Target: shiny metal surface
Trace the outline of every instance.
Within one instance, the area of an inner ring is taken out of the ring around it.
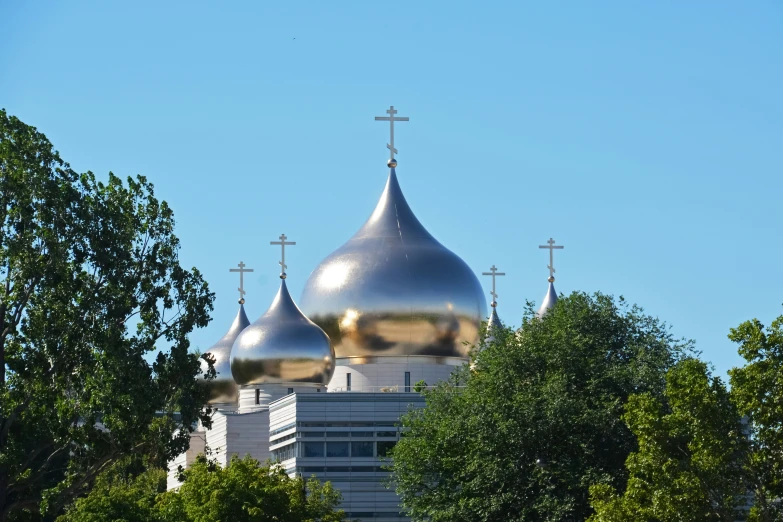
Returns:
[[[334,371],[335,363],[334,351],[329,338],[324,331],[306,317],[292,300],[287,288],[285,279],[282,279],[280,288],[269,309],[257,320],[248,326],[237,338],[231,351],[231,371],[235,381],[241,385],[253,385],[269,383],[288,383],[304,382],[327,385]]]
[[[324,260],[311,274],[305,286],[301,300],[302,310],[331,337],[337,357],[400,355],[426,355],[450,357],[467,357],[471,348],[478,340],[480,324],[487,316],[487,307],[482,288],[476,276],[463,260],[439,243],[421,224],[408,206],[397,180],[395,169],[391,169],[384,191],[371,217],[350,240]]]
[[[556,303],[558,299],[557,294],[554,288],[554,277],[551,277],[548,279],[549,283],[548,290],[540,307],[536,315],[540,317],[547,313]]]
[[[250,324],[242,304],[241,303],[238,312],[228,332],[214,345],[207,352],[215,358],[214,366],[216,373],[216,378],[210,381],[204,381],[205,385],[209,387],[210,393],[208,403],[212,405],[225,404],[236,404],[238,397],[238,387],[232,376],[230,365],[230,356],[233,344],[242,331]],[[202,359],[202,367],[207,365]]]
[[[495,338],[495,333],[498,328],[502,328],[502,323],[498,315],[496,310],[496,306],[493,306],[487,324],[487,330],[485,339],[485,343],[491,343]]]

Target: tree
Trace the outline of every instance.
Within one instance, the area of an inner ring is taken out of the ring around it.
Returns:
[[[151,469],[139,475],[131,471],[124,462],[100,476],[95,486],[87,496],[76,501],[57,522],[101,522],[105,521],[146,522],[340,522],[345,521],[345,512],[336,509],[342,497],[329,482],[322,484],[314,477],[306,482],[301,478],[290,478],[278,467],[263,466],[249,456],[241,459],[234,456],[225,468],[200,455],[192,467],[184,472],[184,482],[178,490],[166,491],[166,473],[158,469]]]
[[[674,362],[691,349],[691,343],[674,340],[663,323],[643,314],[642,310],[606,295],[575,293],[561,300],[540,320],[529,305],[520,331],[499,330],[475,362],[475,372],[464,366],[450,380],[425,393],[426,407],[403,416],[403,435],[392,453],[392,479],[406,509],[415,520],[447,521],[584,520],[592,513],[587,499],[590,484],[607,484],[623,490],[628,476],[624,463],[629,454],[637,449],[635,437],[621,419],[624,404],[632,394],[649,392],[654,398],[663,395],[665,373]]]
[[[124,182],[110,173],[105,184],[89,172],[78,175],[63,161],[44,135],[4,111],[0,111],[0,521],[24,512],[54,514],[104,470],[129,453],[143,453],[160,466],[187,448],[190,428],[199,420],[209,426],[209,411],[203,409],[207,393],[196,381],[201,370],[197,355],[189,353],[188,333],[208,323],[213,297],[198,270],[180,267],[172,210],[154,197],[153,187],[142,175]],[[151,365],[144,356],[162,348]]]
[[[176,522],[219,522],[224,521],[245,522],[340,522],[346,519],[343,510],[334,511],[342,498],[329,482],[322,484],[314,478],[306,482],[300,477],[290,479],[280,467],[260,466],[256,460],[248,456],[241,459],[234,455],[225,469],[201,456],[185,474],[184,482],[179,490],[166,493],[161,499],[159,507],[161,520]]]
[[[167,471],[153,468],[140,473],[124,461],[120,461],[98,477],[87,495],[76,500],[64,515],[58,518],[58,522],[103,522],[107,521],[138,522],[165,522],[159,510],[158,499],[166,492]]]
[[[649,521],[654,522],[695,522],[710,521],[733,522],[742,516],[741,509],[747,501],[744,474],[748,445],[740,416],[731,401],[728,390],[719,378],[711,376],[705,363],[696,359],[685,359],[668,371],[664,397],[660,398],[648,393],[630,396],[623,419],[638,440],[639,449],[629,456],[626,464],[630,477],[621,496],[607,483],[591,488],[592,504],[596,511],[589,522]]]
[[[729,371],[732,396],[740,412],[748,419],[747,430],[750,438],[751,454],[747,469],[748,486],[754,502],[748,519],[762,522],[783,520],[783,506],[780,501],[783,496],[783,316],[779,316],[768,328],[756,319],[745,322],[730,331],[729,339],[739,344],[739,353],[746,361],[746,365]]]

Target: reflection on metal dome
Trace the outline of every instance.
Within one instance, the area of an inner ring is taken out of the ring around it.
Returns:
[[[420,223],[406,202],[392,167],[383,193],[373,213],[361,229],[345,244],[325,259],[312,273],[305,286],[301,301],[303,311],[330,335],[337,357],[393,355],[413,355],[467,357],[472,345],[477,343],[481,321],[487,317],[486,304],[482,289],[475,275],[465,262],[438,242]]]
[[[208,403],[212,405],[227,404],[236,404],[238,397],[238,387],[232,376],[230,365],[230,356],[232,347],[239,334],[250,324],[242,304],[240,304],[239,310],[228,332],[214,345],[207,352],[215,358],[214,366],[216,373],[216,378],[210,381],[203,381],[210,391]],[[202,368],[206,369],[206,363],[202,360]]]
[[[547,293],[536,315],[539,317],[541,317],[547,313],[550,309],[554,307],[558,299],[557,294],[554,288],[554,278],[550,276],[549,280],[549,284]]]
[[[280,288],[269,309],[257,320],[245,329],[236,340],[231,351],[231,371],[235,381],[241,385],[255,385],[269,383],[290,383],[301,382],[327,385],[334,371],[335,359],[330,340],[326,333],[303,314],[291,298],[286,285],[286,280],[282,278]]]

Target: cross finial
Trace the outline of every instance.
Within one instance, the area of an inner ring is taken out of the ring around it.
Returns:
[[[506,274],[501,272],[497,272],[497,267],[493,264],[489,272],[483,272],[482,275],[491,276],[492,278],[492,290],[490,293],[493,299],[491,304],[492,308],[497,306],[496,281],[496,276],[505,276]]]
[[[245,301],[244,296],[246,293],[243,286],[243,277],[244,273],[253,272],[255,270],[245,268],[246,266],[243,261],[240,261],[238,265],[236,265],[240,268],[234,269],[235,268],[230,269],[230,272],[238,272],[240,275],[240,282],[238,290],[240,294],[239,303],[243,305]]]
[[[550,274],[549,279],[548,277],[549,282],[554,282],[555,278],[554,277],[555,270],[553,265],[553,253],[554,249],[563,249],[565,246],[555,246],[555,240],[551,238],[547,241],[547,245],[540,245],[539,248],[542,249],[549,249],[550,261],[548,267]]]
[[[285,263],[285,247],[288,245],[296,245],[296,242],[287,242],[287,237],[284,233],[279,236],[280,241],[271,241],[270,245],[281,245],[281,260],[279,263],[281,267],[281,271],[280,278],[285,280],[286,276],[286,270],[287,266]]]
[[[386,164],[391,168],[396,167],[397,163],[393,155],[398,152],[394,145],[394,121],[409,121],[409,117],[395,117],[398,111],[394,109],[394,106],[390,106],[390,108],[386,111],[389,116],[375,116],[376,121],[390,121],[390,141],[387,145],[387,147],[390,151],[390,158]]]

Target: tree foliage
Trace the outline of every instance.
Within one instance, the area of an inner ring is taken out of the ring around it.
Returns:
[[[783,497],[783,316],[779,316],[768,328],[756,319],[745,322],[730,331],[729,339],[739,344],[739,354],[746,360],[746,365],[729,371],[732,396],[740,412],[748,421],[747,429],[750,439],[750,449],[746,477],[754,505],[748,519],[765,522],[783,520],[783,505],[780,501]]]
[[[197,356],[189,352],[188,334],[193,328],[207,325],[213,297],[198,270],[180,267],[172,210],[154,197],[153,186],[141,176],[124,181],[110,173],[106,182],[99,181],[92,173],[77,174],[63,161],[44,135],[4,111],[0,111],[0,521],[22,512],[53,514],[114,462],[131,453],[144,453],[160,465],[187,448],[190,427],[198,420],[208,425],[204,391],[195,380],[201,370]],[[158,349],[162,349],[151,365],[144,356]]]
[[[430,520],[434,522],[538,520],[542,521],[585,520],[591,513],[587,492],[591,484],[606,484],[623,490],[628,476],[624,463],[629,454],[637,449],[636,437],[622,421],[623,407],[631,394],[649,393],[651,397],[662,397],[666,372],[691,346],[672,337],[664,324],[623,301],[601,294],[575,293],[563,299],[541,319],[536,319],[530,306],[519,331],[503,330],[478,354],[474,372],[465,367],[449,381],[425,393],[427,407],[403,416],[404,435],[393,451],[393,481],[405,507],[415,520]]]
[[[743,471],[746,463],[748,441],[743,432],[741,417],[730,399],[728,390],[719,378],[711,376],[705,363],[695,359],[685,359],[668,371],[664,397],[660,398],[648,393],[630,396],[623,418],[638,440],[639,449],[628,457],[627,466],[630,476],[624,492],[621,496],[608,484],[596,485],[591,490],[595,512],[589,522],[648,521],[696,522],[707,521],[733,522],[740,519],[747,498]]]
[[[165,471],[151,470],[134,479],[123,473],[113,473],[101,478],[88,496],[78,500],[59,522],[97,522],[101,521],[152,522],[340,522],[345,520],[344,511],[336,509],[341,499],[339,492],[328,482],[323,484],[316,479],[289,478],[279,467],[260,466],[258,462],[248,456],[242,459],[235,456],[224,469],[202,456],[184,474],[184,482],[178,490],[165,492]]]

